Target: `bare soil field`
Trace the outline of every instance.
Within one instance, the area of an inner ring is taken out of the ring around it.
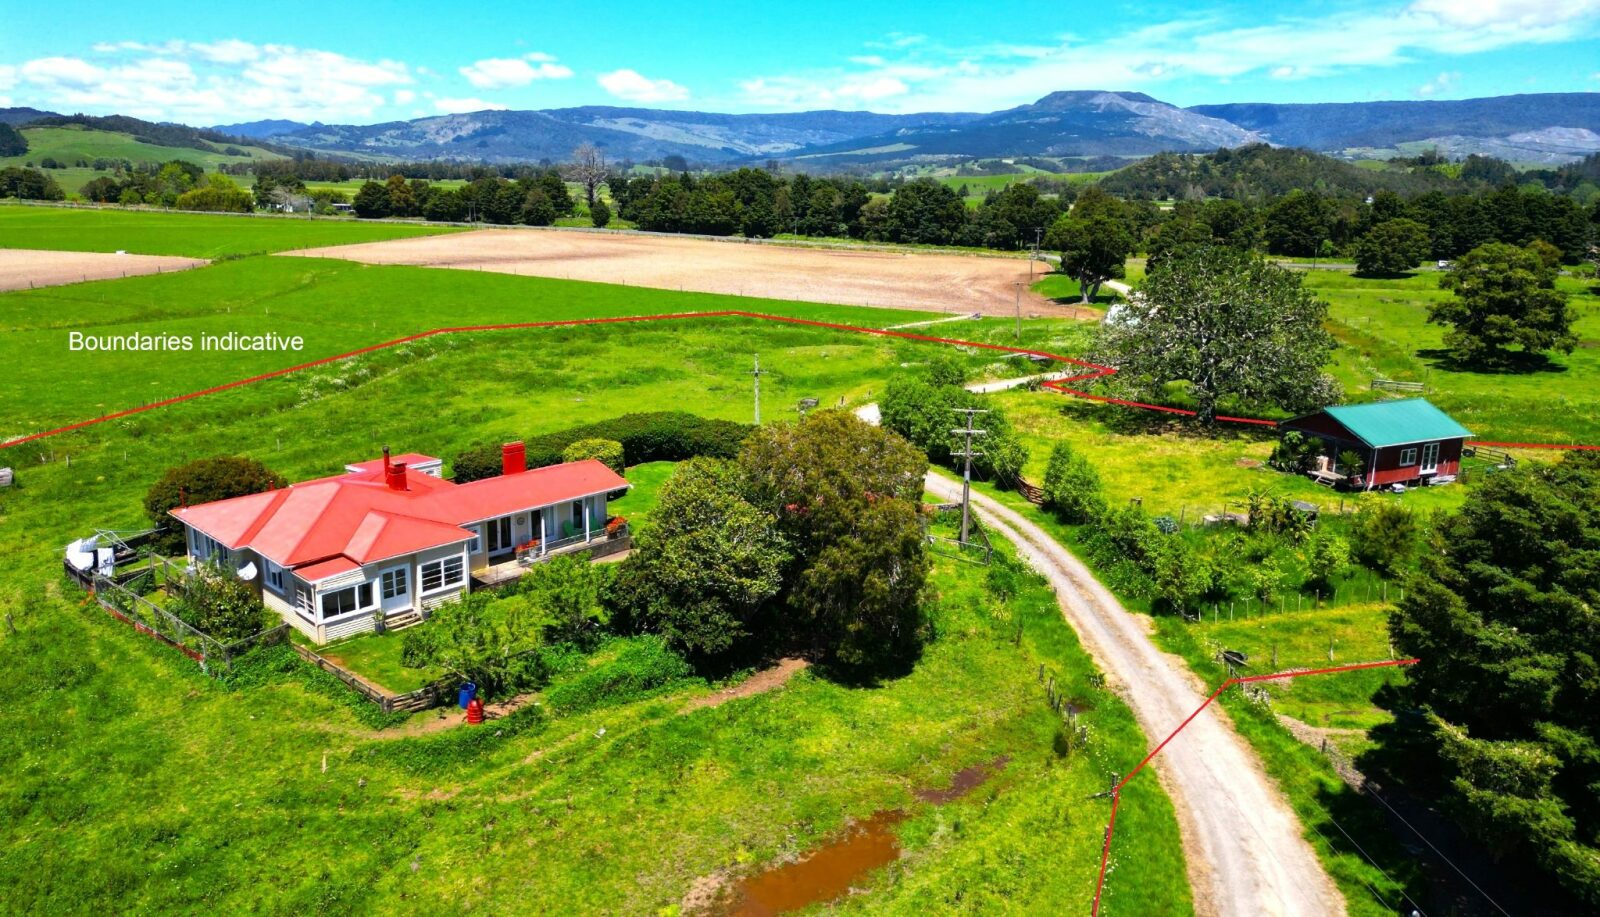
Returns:
[[[206,260],[181,257],[104,253],[0,248],[0,292],[14,290],[183,270],[207,264]]]
[[[1016,282],[1023,281],[1022,310],[1028,315],[1067,311],[1025,288],[1030,266],[1024,259],[955,254],[826,249],[657,235],[568,231],[494,230],[300,250],[281,254],[345,259],[372,264],[397,264],[451,268],[789,300],[931,311],[1009,316],[1016,312]]]

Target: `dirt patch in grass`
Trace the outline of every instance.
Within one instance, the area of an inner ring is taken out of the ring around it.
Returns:
[[[1013,316],[1018,305],[1017,281],[1027,286],[1030,265],[1023,259],[956,254],[822,249],[639,234],[517,230],[487,230],[443,236],[308,249],[285,254],[346,259],[365,263],[431,266],[767,298],[941,312]],[[1021,309],[1029,315],[1067,315],[1072,311],[1029,289],[1021,290]]]
[[[732,700],[763,694],[783,686],[796,674],[808,667],[809,663],[805,660],[796,658],[783,658],[775,665],[759,672],[736,685],[717,692],[692,699],[680,711],[686,713],[701,709],[715,707]]]
[[[204,265],[207,261],[191,258],[163,256],[0,248],[0,292],[160,273],[170,273]]]

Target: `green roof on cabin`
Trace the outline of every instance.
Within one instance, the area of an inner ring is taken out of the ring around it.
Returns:
[[[1327,413],[1369,446],[1374,448],[1427,441],[1469,437],[1473,434],[1426,399],[1417,398],[1352,405],[1333,406],[1325,409]]]

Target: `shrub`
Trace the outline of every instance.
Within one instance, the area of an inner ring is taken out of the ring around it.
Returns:
[[[1104,500],[1101,494],[1098,474],[1083,456],[1075,452],[1067,442],[1061,440],[1053,448],[1042,484],[1044,506],[1058,514],[1063,520],[1072,523],[1085,523],[1104,511]]]
[[[730,459],[736,456],[751,427],[735,422],[705,418],[685,412],[630,413],[616,418],[529,438],[525,442],[527,458],[531,468],[560,463],[567,447],[580,440],[598,438],[621,442],[625,466],[655,461],[679,461],[698,456]],[[500,445],[477,445],[457,455],[452,463],[454,479],[461,483],[499,475],[501,468]]]
[[[691,667],[658,636],[643,636],[622,641],[622,648],[615,658],[596,666],[574,679],[554,685],[545,692],[545,703],[556,713],[569,715],[646,698],[691,677]]]
[[[597,459],[619,474],[624,472],[624,449],[621,443],[612,439],[590,438],[576,441],[567,446],[562,453],[562,462],[575,462],[590,459]]]
[[[1214,589],[1216,582],[1215,570],[1211,560],[1203,555],[1188,541],[1168,535],[1158,543],[1151,559],[1151,571],[1159,596],[1175,609],[1186,611]]]
[[[1386,576],[1396,576],[1409,566],[1419,546],[1420,527],[1413,513],[1397,503],[1387,501],[1364,511],[1355,518],[1352,528],[1354,557],[1364,566]]]
[[[973,444],[982,455],[974,458],[973,471],[976,476],[1009,486],[1015,483],[1028,457],[1027,449],[1015,436],[1006,418],[996,405],[954,384],[940,384],[939,380],[959,378],[959,366],[930,368],[929,378],[899,377],[891,381],[884,393],[880,407],[883,426],[905,438],[924,451],[932,462],[953,467],[959,459],[952,454],[957,440],[950,432],[960,420],[954,408],[981,408],[987,412],[974,418],[974,424],[987,432]]]
[[[607,226],[612,218],[612,213],[610,208],[602,201],[596,201],[591,208],[591,215],[592,225],[597,228],[603,228]]]
[[[177,528],[168,513],[179,506],[199,504],[262,492],[286,486],[287,481],[257,460],[239,456],[219,456],[192,461],[167,470],[145,495],[144,506],[148,517],[157,529],[175,536]]]
[[[1350,567],[1351,552],[1349,543],[1342,537],[1326,533],[1319,533],[1310,542],[1307,553],[1308,585],[1321,588],[1325,588],[1331,585],[1334,579],[1344,574]]]
[[[252,586],[237,576],[234,572],[212,564],[201,566],[185,583],[181,592],[170,605],[176,615],[190,625],[222,642],[239,640],[261,631],[266,620],[266,613]]]

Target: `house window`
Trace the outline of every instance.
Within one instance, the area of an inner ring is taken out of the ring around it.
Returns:
[[[295,604],[298,611],[309,620],[314,609],[313,591],[305,584],[297,582],[295,586]]]
[[[467,547],[468,553],[474,555],[481,553],[481,536],[477,527],[473,527],[469,529],[473,536]]]
[[[572,524],[576,527],[581,527],[584,521],[583,512],[583,505],[581,501],[572,502]]]
[[[380,590],[383,599],[391,599],[403,597],[409,594],[408,569],[404,567],[399,567],[382,573],[380,577]]]
[[[1405,467],[1417,464],[1417,449],[1413,447],[1407,448],[1401,451],[1400,460],[1400,466]]]
[[[323,594],[321,600],[322,620],[328,620],[369,608],[373,605],[372,583],[368,582]]]
[[[420,569],[420,582],[424,593],[432,592],[458,585],[464,580],[464,564],[462,558],[458,555],[423,564]]]
[[[284,568],[267,559],[263,558],[264,578],[267,586],[280,595],[284,593]]]

